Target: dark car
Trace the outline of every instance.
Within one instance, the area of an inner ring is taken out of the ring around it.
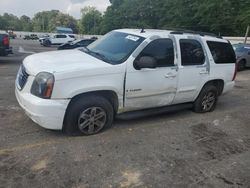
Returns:
[[[10,42],[8,34],[0,34],[0,56],[5,56],[11,53],[12,53],[12,49],[9,44],[10,44]]]
[[[38,40],[39,38],[37,34],[31,34],[30,37],[31,40]]]
[[[26,40],[38,40],[39,39],[37,35],[36,34],[33,34],[29,35],[25,35],[23,39]]]
[[[31,40],[30,35],[25,35],[23,39],[26,40],[30,40],[30,38]]]
[[[74,49],[80,47],[85,47],[87,46],[96,40],[96,38],[92,38],[94,39],[85,39],[75,40],[75,41],[63,44],[58,47],[58,51],[59,50]]]
[[[233,46],[236,56],[237,60],[238,68],[239,71],[243,70],[247,67],[250,67],[250,44],[234,44]]]

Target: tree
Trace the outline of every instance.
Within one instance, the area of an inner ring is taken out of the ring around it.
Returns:
[[[22,28],[19,22],[19,18],[16,16],[12,14],[4,13],[4,15],[2,17],[2,21],[3,29],[8,30],[21,30]]]
[[[70,27],[76,34],[78,31],[78,29],[77,20],[73,18],[73,17],[67,14],[61,13],[60,11],[56,10],[52,10],[50,11],[45,11],[37,13],[34,17],[32,21],[33,23],[33,30],[36,31],[50,32],[54,32],[56,27],[59,26]]]
[[[101,32],[102,14],[97,10],[93,7],[85,7],[85,8],[81,10],[82,18],[81,16],[80,24],[81,32],[87,34],[99,34]]]
[[[3,18],[4,17],[0,15],[0,29],[2,30],[6,30],[6,27],[7,23],[6,20]]]
[[[32,29],[32,24],[31,20],[28,16],[25,15],[21,16],[20,21],[20,22],[22,29],[22,31],[31,31]]]

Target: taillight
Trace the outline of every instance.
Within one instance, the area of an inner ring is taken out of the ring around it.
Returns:
[[[9,39],[6,35],[3,39],[3,43],[5,46],[9,46]]]
[[[236,78],[238,68],[238,64],[236,62],[235,64],[235,68],[233,77],[232,81],[234,81]]]

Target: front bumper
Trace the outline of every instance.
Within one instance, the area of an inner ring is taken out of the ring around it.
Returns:
[[[17,100],[20,105],[24,110],[25,112],[34,122],[47,129],[58,130],[62,130],[64,117],[69,101],[70,100],[63,100],[43,99],[39,98],[29,93],[21,92],[16,87],[15,92]]]

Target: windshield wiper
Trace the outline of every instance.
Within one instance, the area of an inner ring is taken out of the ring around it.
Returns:
[[[80,50],[87,53],[90,51],[87,47],[82,47],[78,50]]]
[[[102,60],[108,63],[111,63],[111,60],[109,59],[104,55],[98,52],[92,51],[86,47],[81,48],[83,49],[79,49],[82,51],[93,56],[98,58],[98,57]]]
[[[92,51],[88,49],[88,51],[89,53],[94,55],[96,57],[97,56],[103,60],[104,61],[108,63],[111,63],[109,59],[104,55],[98,52]]]

